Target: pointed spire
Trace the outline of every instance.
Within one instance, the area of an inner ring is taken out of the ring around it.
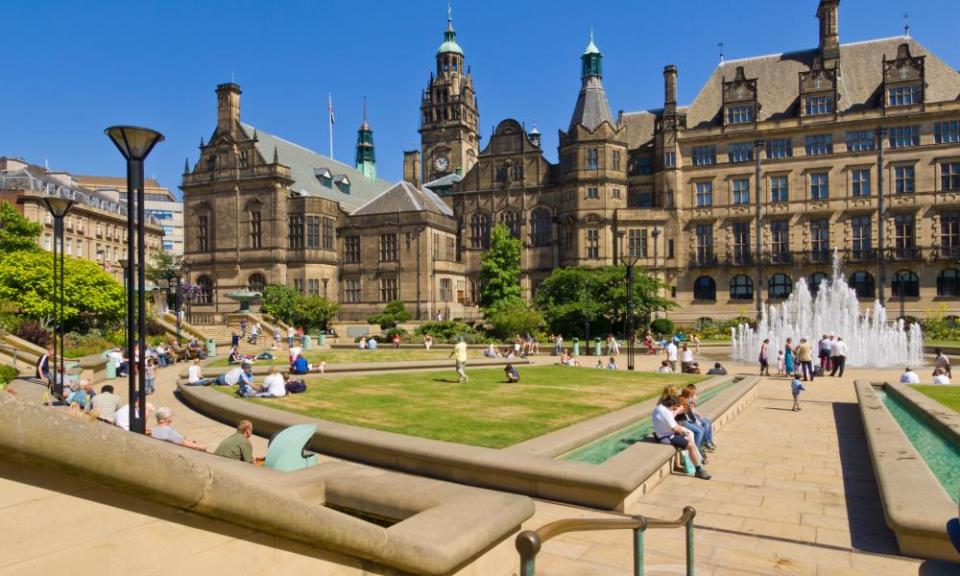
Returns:
[[[273,158],[273,163],[275,164],[279,164],[279,158],[278,149],[275,145],[274,149]]]
[[[367,98],[365,95],[363,98],[363,110],[362,116],[363,120],[361,125],[360,130],[368,131],[371,130],[368,122],[367,115]]]
[[[259,141],[258,137],[258,133],[256,128],[254,128],[253,138],[252,138],[254,142],[255,142]]]
[[[454,53],[463,55],[463,51],[456,41],[456,34],[452,22],[452,8],[448,2],[447,25],[444,35],[444,41],[438,49],[436,54],[449,53]]]
[[[190,173],[190,169],[189,158],[185,158],[184,170],[184,174]]]
[[[366,97],[364,97],[363,104],[363,120],[358,132],[355,157],[355,167],[359,171],[370,181],[376,181],[376,167],[373,135],[373,131],[367,119],[367,104]]]
[[[447,31],[451,32],[453,31],[452,18],[452,7],[450,2],[448,0],[447,21]]]
[[[202,148],[206,145],[205,144],[203,136],[202,135],[200,139],[200,143],[199,147]]]

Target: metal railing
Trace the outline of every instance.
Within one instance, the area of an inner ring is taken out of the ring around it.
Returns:
[[[686,576],[695,575],[694,556],[694,527],[693,522],[696,512],[693,507],[687,506],[678,520],[672,521],[648,518],[640,515],[608,518],[565,519],[549,523],[536,530],[526,530],[518,534],[515,543],[516,548],[520,555],[520,576],[536,576],[536,557],[541,549],[543,543],[555,537],[568,532],[610,530],[629,529],[633,531],[633,564],[635,576],[644,576],[644,534],[645,530],[686,527]]]

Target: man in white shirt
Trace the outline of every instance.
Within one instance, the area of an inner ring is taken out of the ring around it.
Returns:
[[[847,346],[841,337],[837,337],[831,351],[831,361],[832,367],[831,376],[836,376],[839,369],[839,377],[843,377],[847,352]]]
[[[117,409],[114,415],[114,419],[113,423],[117,426],[128,431],[130,430],[130,417],[129,404],[125,404]],[[146,420],[149,424],[149,419],[156,408],[151,403],[147,403]],[[135,401],[135,409],[139,416],[139,401]]]
[[[712,477],[702,466],[700,453],[694,441],[694,436],[693,432],[677,423],[675,419],[675,415],[679,409],[675,397],[667,396],[655,407],[652,418],[654,433],[657,441],[664,444],[670,444],[678,449],[686,451],[695,467],[695,477],[707,480]]]
[[[300,345],[294,345],[289,348],[289,358],[290,358],[288,363],[292,363],[299,357],[302,352],[302,349]]]
[[[287,328],[287,336],[288,348],[292,348],[294,343],[295,331],[292,326]]]
[[[907,367],[902,375],[900,379],[900,383],[907,384],[919,384],[919,376],[909,367]]]
[[[938,385],[949,385],[951,382],[949,377],[943,369],[938,367],[934,370],[933,377],[933,384]]]
[[[256,395],[258,397],[265,397],[278,398],[286,395],[286,382],[278,367],[272,367],[264,380],[264,384]]]
[[[669,362],[671,369],[673,373],[677,373],[678,349],[677,345],[671,340],[666,348],[667,359]]]

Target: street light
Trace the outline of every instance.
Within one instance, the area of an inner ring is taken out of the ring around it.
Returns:
[[[144,177],[144,161],[156,144],[164,139],[163,135],[151,129],[129,126],[112,126],[104,131],[127,161],[127,258],[128,264],[125,268],[127,292],[126,326],[128,365],[136,360],[138,369],[128,369],[129,417],[131,431],[145,433],[146,391],[142,380],[145,373],[145,317],[146,313],[145,300]],[[134,347],[134,334],[138,340],[139,359]],[[134,406],[139,401],[141,417]],[[134,307],[134,293],[137,299],[136,311]],[[137,272],[136,285],[134,278],[134,268]],[[136,232],[136,254],[135,251],[134,232]],[[140,380],[139,390],[137,386],[138,373]],[[136,228],[134,221],[136,214]]]
[[[658,238],[661,233],[660,229],[655,225],[652,231],[653,243],[653,267],[656,280],[659,280],[658,259]],[[657,297],[660,293],[660,288],[658,283],[657,286]],[[654,313],[655,319],[658,315],[656,309],[655,308]]]
[[[885,258],[885,227],[884,184],[884,140],[887,135],[887,127],[879,126],[875,131],[877,155],[878,189],[878,201],[877,205],[878,217],[878,241],[879,249],[877,252],[877,259],[879,282],[878,299],[881,305],[885,305],[885,292],[884,288],[886,279]]]
[[[69,199],[51,196],[43,198],[43,203],[54,219],[53,264],[53,289],[54,319],[56,323],[54,331],[53,348],[54,374],[52,388],[54,400],[60,400],[63,392],[64,378],[64,326],[63,322],[64,296],[64,219],[71,209],[74,201]],[[59,362],[57,360],[59,350]]]
[[[635,355],[634,332],[634,273],[635,267],[639,259],[639,255],[636,250],[631,250],[629,246],[626,251],[623,250],[622,243],[624,232],[618,232],[621,242],[621,260],[626,268],[627,292],[627,311],[625,323],[626,327],[625,331],[627,340],[627,369],[631,371],[635,369],[634,359]]]

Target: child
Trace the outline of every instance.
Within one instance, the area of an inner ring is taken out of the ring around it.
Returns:
[[[799,400],[800,392],[806,390],[806,389],[798,378],[794,377],[791,383],[792,394],[794,403],[792,409],[794,411],[800,411]]]
[[[154,394],[154,385],[156,373],[156,362],[152,359],[148,359],[146,363],[145,372],[145,390],[147,395]]]
[[[785,375],[785,361],[784,354],[783,350],[779,350],[777,356],[777,375],[781,376]]]

